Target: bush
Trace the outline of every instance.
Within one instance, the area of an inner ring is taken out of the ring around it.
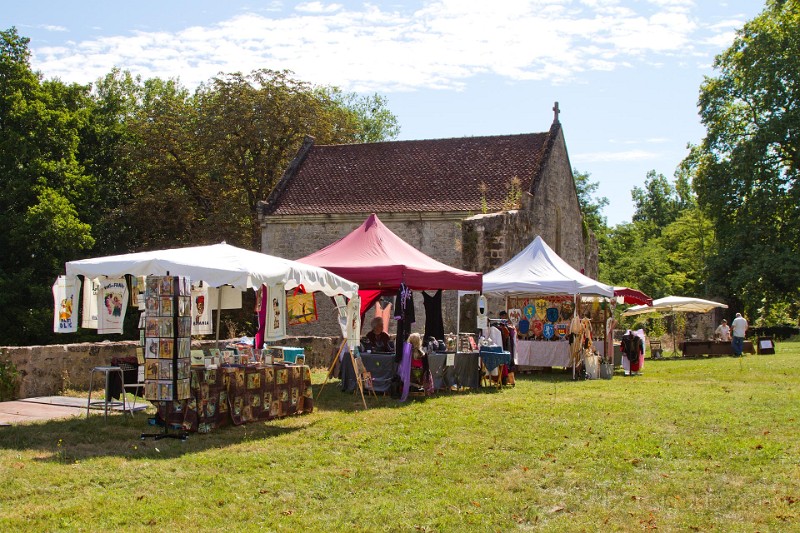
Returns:
[[[18,384],[19,373],[14,363],[6,358],[0,358],[0,401],[6,401],[15,399],[18,390],[19,382]]]

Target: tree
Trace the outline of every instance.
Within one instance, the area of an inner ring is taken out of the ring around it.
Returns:
[[[713,221],[717,231],[719,247],[711,262],[712,283],[715,290],[725,294],[732,301],[739,300],[753,317],[763,301],[797,301],[800,287],[800,188],[797,181],[800,176],[800,2],[796,0],[770,0],[762,13],[739,30],[732,46],[715,59],[716,77],[706,78],[700,89],[699,108],[706,134],[701,144],[693,148],[685,163],[694,175],[693,183],[701,207]]]
[[[28,39],[20,37],[15,28],[0,32],[0,192],[0,213],[3,230],[0,234],[0,319],[4,329],[3,342],[16,343],[40,339],[52,330],[52,299],[50,288],[66,259],[94,246],[91,227],[86,221],[88,212],[93,209],[95,179],[86,173],[80,162],[80,133],[86,121],[86,106],[89,96],[88,86],[66,85],[58,81],[42,82],[29,63]]]
[[[578,197],[579,204],[583,215],[585,224],[599,239],[602,239],[608,229],[606,217],[602,213],[603,209],[609,204],[608,198],[604,197],[598,198],[594,196],[599,186],[599,182],[590,182],[590,173],[586,172],[582,172],[577,169],[573,169],[573,176]]]

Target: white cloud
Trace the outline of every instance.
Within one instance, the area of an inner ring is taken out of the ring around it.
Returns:
[[[66,81],[92,82],[116,66],[146,77],[178,78],[190,88],[221,72],[248,71],[259,68],[289,69],[302,79],[322,84],[334,84],[349,90],[386,92],[424,88],[460,88],[473,76],[489,73],[511,80],[542,80],[554,83],[575,82],[591,71],[610,71],[643,61],[652,64],[669,57],[697,54],[695,47],[709,41],[710,35],[697,35],[700,28],[687,12],[694,6],[689,0],[651,0],[639,13],[615,0],[510,0],[490,3],[483,0],[429,0],[415,10],[397,5],[388,8],[366,3],[357,8],[321,1],[296,3],[294,12],[285,16],[245,13],[210,26],[189,27],[175,33],[138,31],[131,35],[107,37],[49,47],[32,47],[35,67],[49,77],[58,77]]]
[[[68,31],[66,27],[58,25],[49,25],[45,24],[43,25],[39,25],[38,27],[47,31],[60,32],[64,32]]]
[[[617,152],[607,151],[582,153],[571,155],[570,158],[573,162],[582,163],[626,162],[627,161],[639,161],[659,158],[660,154],[654,152],[642,150],[630,150]]]
[[[296,10],[300,12],[317,13],[332,13],[340,10],[343,6],[340,4],[325,4],[322,2],[314,1],[312,2],[302,3],[296,6]]]

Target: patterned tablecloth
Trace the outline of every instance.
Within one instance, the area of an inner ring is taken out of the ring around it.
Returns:
[[[236,425],[256,421],[263,421],[295,414],[313,412],[313,402],[310,367],[302,365],[277,365],[227,366],[215,369],[191,368],[191,399],[169,403],[158,403],[159,416],[171,424],[180,425],[184,430],[206,433],[215,428],[232,423]]]

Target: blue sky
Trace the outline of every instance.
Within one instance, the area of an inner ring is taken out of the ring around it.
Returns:
[[[291,69],[299,79],[366,94],[382,93],[401,124],[400,139],[423,139],[547,131],[553,119],[553,101],[559,101],[562,122],[572,165],[600,183],[598,194],[611,200],[604,213],[611,225],[630,220],[633,210],[630,192],[653,169],[671,178],[689,143],[699,143],[704,133],[697,115],[698,90],[704,76],[713,75],[713,58],[731,44],[736,30],[762,10],[764,3],[754,0],[539,0],[315,1],[171,0],[134,2],[32,0],[5,4],[0,12],[0,28],[16,27],[21,35],[31,38],[32,65],[46,77],[88,83],[109,72],[115,66],[149,77],[178,78],[190,89],[220,72],[249,71],[259,68]]]

